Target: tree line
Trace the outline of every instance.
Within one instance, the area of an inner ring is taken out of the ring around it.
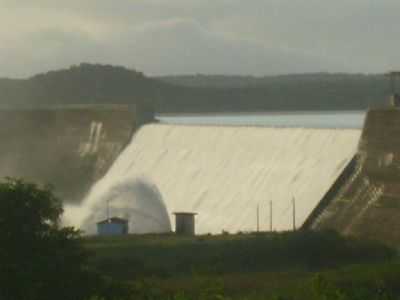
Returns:
[[[147,77],[143,73],[122,67],[85,63],[65,69],[39,74],[27,79],[0,79],[0,107],[30,107],[81,104],[87,105],[100,104],[121,104],[132,105],[138,103],[151,104],[158,113],[202,113],[307,110],[355,110],[384,105],[390,92],[389,81],[382,75],[344,74],[332,74],[324,73],[261,77],[210,75]]]

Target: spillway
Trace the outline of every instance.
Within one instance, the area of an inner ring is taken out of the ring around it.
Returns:
[[[257,207],[259,206],[259,222],[261,230],[268,230],[270,222],[270,202],[272,201],[272,215],[273,229],[279,231],[290,230],[293,226],[292,201],[294,197],[296,206],[295,222],[298,227],[302,225],[356,153],[361,130],[351,129],[325,129],[279,128],[233,126],[207,126],[160,124],[149,124],[138,130],[129,144],[108,172],[93,188],[81,206],[67,208],[65,218],[68,222],[80,227],[88,233],[94,233],[96,222],[106,217],[106,203],[109,203],[111,215],[129,218],[131,231],[137,233],[170,231],[173,218],[172,212],[181,211],[196,212],[196,232],[201,234],[210,233],[255,231],[257,224]]]

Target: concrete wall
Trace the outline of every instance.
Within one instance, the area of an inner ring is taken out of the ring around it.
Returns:
[[[0,177],[21,177],[27,180],[43,184],[54,184],[56,194],[66,201],[80,201],[95,181],[102,177],[130,140],[132,134],[136,127],[134,110],[121,106],[109,106],[103,107],[96,106],[92,107],[66,107],[54,109],[19,110],[0,110]]]
[[[310,227],[316,229],[335,229],[345,234],[358,236],[380,240],[388,244],[399,246],[400,240],[400,110],[396,109],[369,110],[365,123],[356,158],[356,165],[346,181],[340,188],[334,198],[318,216],[311,222]]]
[[[292,198],[296,197],[296,225],[301,226],[355,155],[361,132],[361,130],[248,127],[240,126],[214,126],[149,124],[141,128],[104,178],[97,183],[86,200],[78,210],[67,212],[68,219],[88,233],[92,232],[90,225],[104,218],[106,204],[109,200],[110,208],[114,215],[134,220],[133,233],[142,227],[142,232],[158,232],[160,227],[156,223],[164,224],[165,207],[169,218],[173,218],[172,212],[196,212],[196,232],[200,234],[211,233],[250,231],[256,230],[256,210],[260,206],[260,230],[269,230],[269,202],[273,201],[273,229],[279,231],[292,230]],[[137,181],[147,182],[145,192],[136,193],[134,186]],[[142,226],[142,214],[149,221],[146,226]],[[158,205],[146,206],[141,201]]]

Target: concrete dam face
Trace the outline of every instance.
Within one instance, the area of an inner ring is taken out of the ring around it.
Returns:
[[[400,134],[400,109],[388,109],[372,110],[368,112],[356,157],[356,164],[347,181],[340,187],[336,196],[328,203],[317,217],[310,224],[310,229],[334,229],[344,234],[379,240],[389,245],[398,247],[400,243],[399,219],[400,211],[400,143],[398,138]]]
[[[135,128],[135,120],[133,112],[127,107],[114,106],[100,107],[85,106],[87,107],[65,107],[58,109],[53,109],[0,110],[0,136],[1,140],[0,153],[0,177],[17,177],[40,184],[50,184],[54,186],[56,195],[67,202],[80,202],[94,182],[103,177],[116,158],[128,143]]]
[[[110,215],[130,218],[130,232],[166,232],[171,231],[172,213],[179,211],[196,212],[196,232],[201,234],[206,233],[220,233],[224,230],[234,233],[241,231],[255,231],[257,224],[257,207],[259,207],[259,218],[260,230],[269,230],[270,219],[270,205],[272,201],[272,224],[274,230],[291,230],[293,226],[293,197],[296,205],[295,222],[296,227],[302,226],[312,212],[356,154],[361,131],[346,129],[321,129],[209,126],[150,124],[140,128],[104,177],[94,185],[84,202],[78,206],[66,208],[65,221],[80,227],[88,233],[94,233],[95,223],[106,217],[106,207],[109,202]]]

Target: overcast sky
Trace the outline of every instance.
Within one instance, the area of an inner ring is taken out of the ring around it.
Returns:
[[[320,71],[377,73],[400,68],[400,0],[169,0],[21,0],[0,0],[0,77],[22,77],[83,62],[115,64],[137,69],[149,75],[184,74],[192,73],[264,75]]]

